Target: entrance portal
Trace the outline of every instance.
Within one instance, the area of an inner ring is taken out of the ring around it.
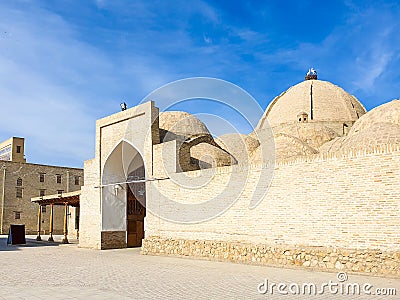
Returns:
[[[107,159],[103,170],[102,207],[102,224],[101,249],[132,247],[140,247],[144,236],[144,224],[146,200],[145,170],[143,158],[135,147],[125,141],[121,141],[114,149]]]

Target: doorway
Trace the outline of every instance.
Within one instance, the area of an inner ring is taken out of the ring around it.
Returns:
[[[139,196],[133,192],[136,190],[132,188],[128,188],[127,195],[127,247],[140,247],[142,244],[142,240],[144,237],[144,220],[146,213],[146,209],[138,199]],[[131,186],[136,184],[128,184]]]

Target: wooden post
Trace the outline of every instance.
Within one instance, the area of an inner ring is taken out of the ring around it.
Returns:
[[[77,230],[76,235],[77,233],[77,238],[79,241],[79,223],[80,207],[78,206],[76,207],[75,208],[75,229]]]
[[[1,215],[0,230],[0,234],[5,234],[5,233],[3,229],[4,217],[4,213],[5,195],[5,188],[6,174],[6,170],[5,166],[2,167],[3,171],[2,186],[2,192],[1,209]]]
[[[49,230],[50,236],[48,239],[48,241],[54,242],[53,235],[53,208],[54,204],[50,204],[50,218],[49,222],[50,222],[49,226]]]
[[[67,223],[68,213],[68,203],[66,203],[68,202],[64,203],[65,210],[64,215],[64,230],[63,228],[64,237],[62,241],[63,244],[68,244],[69,242],[67,237],[68,233]]]
[[[38,207],[38,217],[37,232],[38,234],[36,238],[37,241],[41,241],[42,240],[41,237],[41,211],[42,207],[40,204]]]

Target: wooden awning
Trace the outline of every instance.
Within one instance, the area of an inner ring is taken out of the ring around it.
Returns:
[[[71,206],[78,207],[79,207],[81,191],[80,189],[79,191],[57,194],[35,197],[31,198],[31,201],[40,205],[48,205],[52,204],[57,205],[63,205],[67,204]]]

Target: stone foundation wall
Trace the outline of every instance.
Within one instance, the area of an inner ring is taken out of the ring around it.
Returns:
[[[109,249],[127,248],[126,239],[126,231],[102,231],[101,234],[101,248],[102,250]]]
[[[199,240],[167,239],[156,237],[149,237],[143,240],[141,254],[146,255],[158,255],[187,256],[211,260],[254,264],[270,266],[287,267],[297,267],[314,270],[329,271],[335,272],[339,271],[359,273],[368,273],[374,275],[382,275],[394,277],[400,277],[400,251],[394,252],[384,252],[376,250],[341,249],[322,247],[274,245],[276,246],[260,245],[238,242]]]

